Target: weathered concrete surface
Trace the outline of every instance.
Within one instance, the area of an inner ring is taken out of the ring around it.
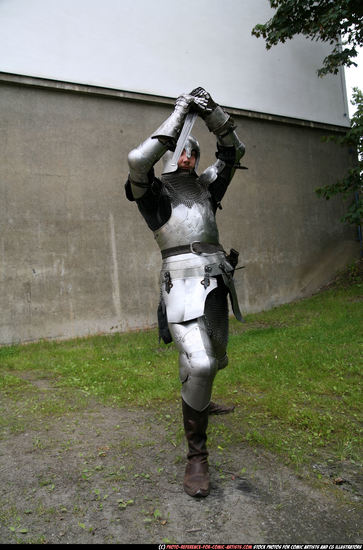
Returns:
[[[127,175],[127,153],[154,130],[170,113],[170,105],[135,102],[122,98],[103,97],[2,84],[0,98],[0,152],[0,344],[31,341],[41,338],[65,338],[102,332],[125,331],[155,324],[158,295],[158,274],[160,256],[152,235],[134,205],[125,199],[123,188]],[[320,140],[327,130],[235,116],[239,134],[246,144],[246,154],[242,163],[249,168],[237,172],[218,214],[221,241],[226,248],[233,247],[240,251],[241,264],[247,268],[236,272],[236,282],[243,312],[250,312],[265,309],[310,293],[331,279],[337,271],[357,255],[358,246],[353,230],[345,228],[339,221],[344,208],[339,200],[325,201],[317,198],[314,188],[334,181],[345,173],[352,160],[349,152],[332,143],[324,143]],[[194,132],[202,147],[201,171],[214,161],[215,140],[199,119]]]

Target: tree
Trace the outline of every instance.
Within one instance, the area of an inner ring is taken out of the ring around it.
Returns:
[[[358,66],[353,60],[358,54],[357,48],[363,45],[363,0],[270,0],[271,7],[277,9],[273,17],[264,24],[257,24],[252,30],[252,35],[265,38],[267,50],[279,43],[284,43],[296,35],[301,34],[313,40],[319,40],[330,43],[333,47],[332,52],[323,60],[323,66],[317,72],[320,77],[330,73],[336,74],[341,66]],[[358,88],[354,88],[352,105],[356,105],[357,109],[351,120],[351,128],[341,137],[331,136],[325,140],[332,140],[344,146],[354,147],[358,155],[357,162],[343,179],[333,184],[315,190],[318,195],[327,199],[337,194],[342,194],[344,199],[353,198],[347,212],[340,220],[346,223],[361,225],[363,209],[361,196],[363,184],[363,94]]]
[[[363,214],[363,203],[361,195],[363,184],[363,93],[358,88],[354,88],[352,104],[356,106],[356,110],[351,120],[351,128],[342,137],[331,136],[325,139],[329,141],[333,140],[344,146],[352,147],[357,151],[358,155],[357,163],[349,170],[347,175],[341,180],[331,185],[327,185],[316,189],[316,193],[320,196],[327,199],[337,194],[342,194],[344,199],[351,199],[353,193],[353,198],[347,212],[340,220],[345,223],[361,225]]]
[[[322,76],[329,73],[336,74],[342,65],[346,66],[357,65],[353,60],[358,54],[357,47],[363,45],[363,5],[362,0],[270,0],[271,7],[278,9],[273,17],[264,24],[257,24],[252,30],[252,35],[265,38],[267,50],[279,43],[283,43],[297,35],[301,34],[313,40],[320,40],[334,45],[332,52],[323,60],[323,67],[318,70],[318,75]]]

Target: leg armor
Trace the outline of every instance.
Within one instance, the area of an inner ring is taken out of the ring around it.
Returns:
[[[198,411],[202,411],[207,408],[210,402],[214,378],[218,370],[227,366],[228,360],[226,353],[228,334],[228,313],[227,290],[222,283],[208,295],[205,307],[205,315],[196,319],[180,323],[169,323],[169,329],[179,354],[179,372],[182,385],[182,398],[189,406]]]
[[[218,362],[218,370],[226,367],[228,363],[228,357],[226,351],[227,350],[229,321],[228,308],[228,290],[221,280],[219,280],[217,288],[210,292],[206,300],[205,307],[205,318],[209,337],[210,337],[216,358]]]

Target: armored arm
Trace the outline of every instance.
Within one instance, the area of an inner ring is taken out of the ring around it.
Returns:
[[[205,117],[205,121],[209,130],[215,134],[217,138],[217,142],[222,146],[227,147],[234,147],[236,151],[235,163],[238,163],[244,154],[245,150],[245,146],[240,140],[235,131],[236,125],[235,127],[234,121],[231,116],[224,111],[223,108],[217,105],[211,113]]]
[[[149,173],[152,168],[161,158],[167,150],[174,150],[186,116],[192,105],[197,106],[202,100],[191,95],[185,94],[179,97],[176,101],[174,111],[153,134],[137,147],[130,152],[128,156],[129,172],[129,180],[131,184],[131,190],[135,199],[142,197],[150,186],[149,177]]]
[[[231,116],[221,107],[214,102],[209,93],[202,88],[197,88],[190,93],[199,97],[204,97],[207,102],[205,113],[200,114],[205,121],[209,131],[213,132],[217,138],[217,144],[218,148],[229,148],[229,163],[233,162],[233,166],[229,179],[232,179],[235,169],[245,152],[245,147],[239,138],[235,131],[236,126]],[[226,161],[219,159],[200,176],[208,183],[212,183],[226,167]],[[230,155],[233,150],[234,154]]]

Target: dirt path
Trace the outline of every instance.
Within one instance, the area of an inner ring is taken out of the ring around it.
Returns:
[[[6,433],[0,443],[0,543],[63,543],[223,543],[227,544],[264,543],[358,543],[363,541],[359,529],[362,520],[359,496],[333,484],[329,479],[319,487],[310,484],[267,453],[238,443],[219,450],[217,441],[211,441],[210,452],[212,491],[208,498],[199,501],[186,495],[182,488],[184,468],[185,445],[181,430],[181,417],[177,406],[159,411],[119,409],[90,404],[83,412],[69,413],[59,418],[35,423],[19,434]],[[232,416],[211,417],[210,427],[238,420],[237,410]]]

